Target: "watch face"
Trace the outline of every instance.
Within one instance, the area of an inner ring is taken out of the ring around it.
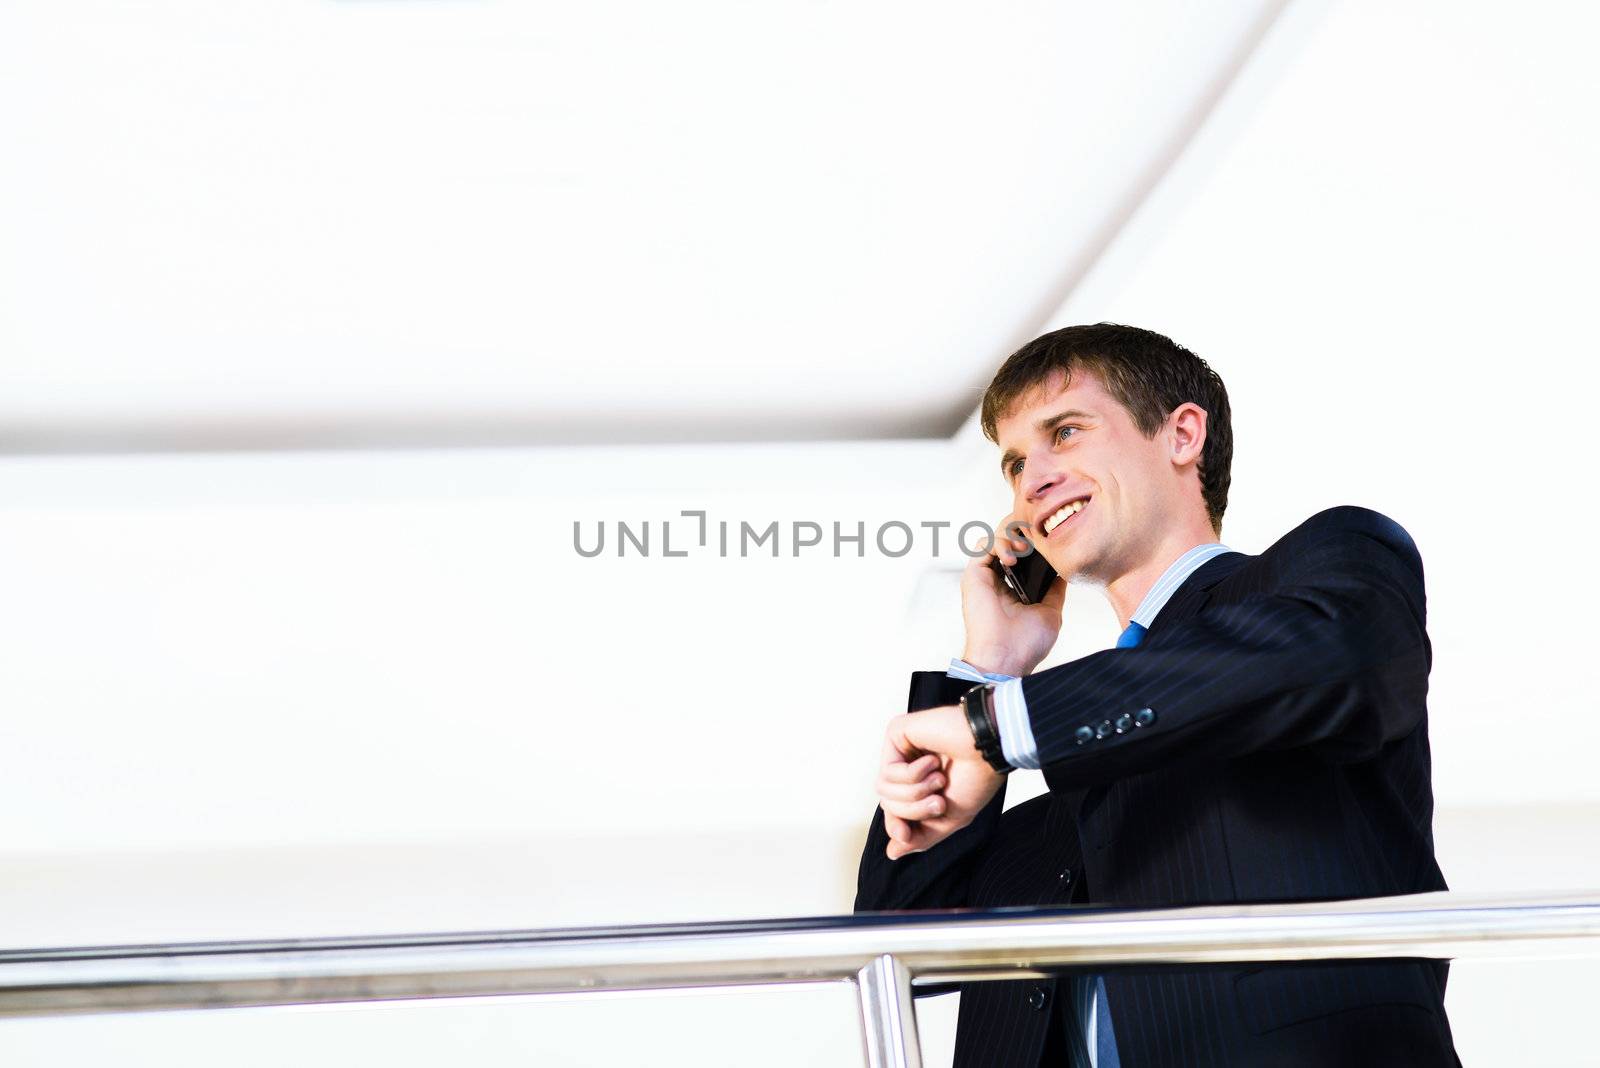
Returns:
[[[987,695],[993,689],[992,684],[986,683],[972,687],[962,695],[962,704],[968,715],[969,725],[973,731],[975,743],[981,748],[993,732],[993,717]]]
[[[976,709],[981,707],[981,705],[975,705],[974,700],[978,695],[978,687],[962,692],[960,702],[964,710],[970,714]]]

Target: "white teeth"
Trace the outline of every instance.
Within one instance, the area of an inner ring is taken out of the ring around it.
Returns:
[[[1043,526],[1044,531],[1047,535],[1068,518],[1080,511],[1086,505],[1086,500],[1080,499],[1066,505],[1044,521]]]

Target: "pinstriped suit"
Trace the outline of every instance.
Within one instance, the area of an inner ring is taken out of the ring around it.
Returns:
[[[1446,885],[1433,856],[1431,775],[1425,698],[1430,660],[1421,559],[1405,530],[1375,511],[1341,506],[1315,515],[1258,556],[1226,553],[1198,568],[1160,611],[1139,648],[1107,650],[1027,677],[1022,685],[1049,792],[1003,813],[1004,788],[969,826],[926,852],[889,862],[881,811],[875,813],[860,865],[856,911],[1074,904],[1132,907],[1349,898],[1441,890]],[[1441,962],[1395,960],[1311,965],[1227,966],[1108,971],[1105,986],[1122,1061],[1127,1068],[1173,1065],[1457,1065],[1442,1001],[1447,966]],[[1074,1013],[1058,1011],[1070,984],[1053,980],[967,984],[963,989],[954,1062],[959,1066],[1037,1066],[1052,1029],[1068,1029]],[[910,710],[953,704],[970,684],[939,671],[913,674]]]

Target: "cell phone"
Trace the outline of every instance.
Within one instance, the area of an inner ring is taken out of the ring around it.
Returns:
[[[1032,552],[1019,558],[1015,567],[1008,567],[996,558],[991,563],[1002,575],[1006,585],[1022,604],[1034,604],[1041,601],[1049,590],[1058,573],[1035,547]]]

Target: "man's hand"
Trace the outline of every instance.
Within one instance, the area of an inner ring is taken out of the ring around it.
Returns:
[[[1007,590],[1003,578],[991,564],[996,558],[1014,567],[1019,552],[1028,548],[1027,541],[1008,537],[1008,526],[1015,522],[1025,530],[1026,524],[1009,515],[1000,524],[985,554],[969,559],[961,579],[962,609],[967,637],[962,659],[984,672],[1023,676],[1029,674],[1052,649],[1060,630],[1067,580],[1059,575],[1041,602],[1024,606]]]
[[[987,764],[975,746],[963,711],[959,705],[936,708],[895,717],[888,726],[877,788],[889,842],[886,853],[891,860],[929,848],[969,824],[999,790],[1004,778]]]

